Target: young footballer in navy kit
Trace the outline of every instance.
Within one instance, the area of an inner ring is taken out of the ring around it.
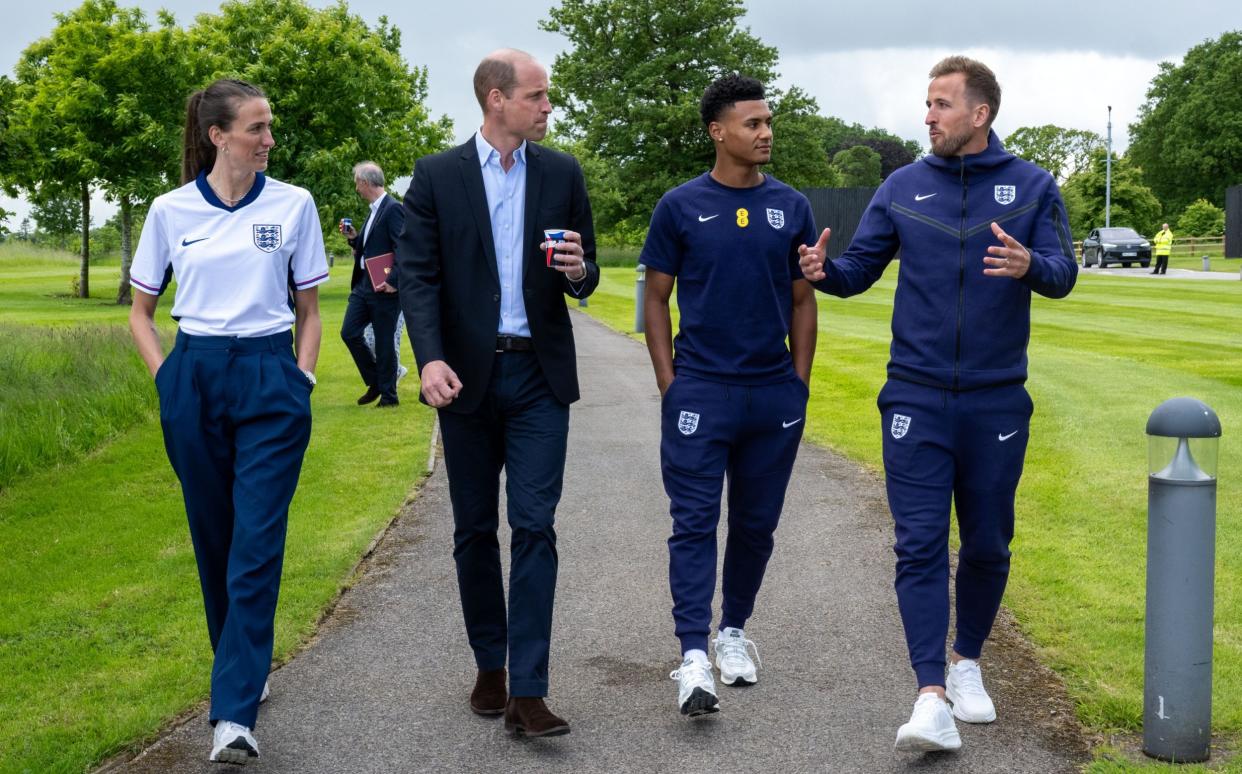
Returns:
[[[155,379],[166,451],[182,486],[213,650],[210,720],[215,730],[210,760],[243,764],[259,755],[253,731],[271,663],[274,615],[280,579],[288,514],[311,429],[310,399],[321,334],[316,287],[329,278],[316,204],[306,190],[264,177],[273,140],[269,105],[260,89],[239,80],[220,80],[191,96],[187,108],[181,187],[154,199],[131,267],[131,283],[137,290],[129,323],[139,351]],[[178,287],[171,315],[180,323],[175,346],[165,358],[153,321],[159,297],[175,275]]]
[[[771,159],[773,118],[758,80],[731,74],[713,83],[703,95],[700,114],[717,151],[713,170],[666,193],[655,209],[640,261],[647,267],[645,300],[646,339],[662,397],[661,466],[674,527],[669,542],[673,614],[684,661],[671,676],[679,682],[680,712],[694,717],[719,710],[708,651],[717,564],[717,531],[724,480],[728,478],[728,531],[722,579],[722,615],[714,645],[715,663],[726,686],[755,684],[757,649],[744,632],[773,547],[773,539],[803,429],[816,334],[815,294],[798,269],[799,247],[814,241],[815,229],[809,203],[804,196],[759,169]],[[680,317],[679,333],[673,342],[669,303],[675,280]]]

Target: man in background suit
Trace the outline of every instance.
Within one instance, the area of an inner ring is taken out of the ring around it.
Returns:
[[[466,628],[478,671],[469,706],[479,715],[504,715],[507,731],[546,737],[570,732],[568,724],[547,709],[548,661],[557,561],[554,515],[562,490],[570,404],[579,398],[574,341],[565,297],[586,298],[598,284],[592,217],[581,167],[572,156],[534,144],[545,136],[550,109],[547,71],[527,53],[504,48],[487,56],[476,69],[473,86],[483,112],[483,127],[462,146],[418,160],[404,201],[406,221],[396,249],[403,284],[401,299],[422,381],[421,400],[438,409],[454,518],[454,555]],[[512,532],[509,598],[506,611],[497,534],[500,470],[506,470],[508,519]],[[548,266],[542,243],[544,229],[566,229]]]
[[[365,259],[393,252],[405,218],[400,203],[386,192],[383,170],[374,162],[364,161],[354,166],[355,187],[360,196],[371,205],[361,232],[341,223],[340,228],[352,248],[354,259],[350,292],[341,334],[368,389],[357,401],[362,406],[379,399],[378,407],[397,407],[397,356],[394,339],[401,308],[398,298],[398,273],[395,268],[386,281],[375,288],[365,268]],[[364,338],[364,330],[369,323],[374,328],[375,354],[371,352]]]

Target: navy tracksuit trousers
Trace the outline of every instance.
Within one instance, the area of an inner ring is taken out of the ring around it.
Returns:
[[[805,422],[808,387],[798,378],[767,385],[724,384],[679,374],[667,389],[662,402],[661,461],[664,485],[669,498],[674,532],[669,539],[671,587],[676,634],[684,652],[693,649],[707,650],[717,567],[717,535],[723,483],[728,480],[728,527],[722,581],[723,600],[720,627],[743,628],[750,615],[774,546],[774,537]]]
[[[294,494],[311,429],[310,384],[295,362],[290,332],[255,338],[210,337],[178,333],[176,345],[155,375],[160,400],[160,415],[168,457],[181,483],[198,568],[210,641],[215,655],[212,672],[210,721],[227,720],[254,728],[261,692],[271,666],[274,617],[281,575],[289,504]]]
[[[945,645],[949,620],[949,533],[951,504],[956,508],[960,539],[959,561],[956,578],[956,652],[967,658],[978,658],[996,616],[1007,581],[1014,524],[1014,496],[1022,472],[1033,405],[1023,385],[1016,384],[963,392],[955,392],[892,379],[882,388],[877,401],[881,416],[887,494],[895,525],[896,591],[911,661],[920,687],[945,685]]]

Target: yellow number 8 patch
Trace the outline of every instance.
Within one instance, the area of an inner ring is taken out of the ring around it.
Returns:
[[[744,228],[748,226],[749,222],[749,214],[747,209],[743,208],[739,208],[736,212],[737,222],[736,220],[738,226]]]

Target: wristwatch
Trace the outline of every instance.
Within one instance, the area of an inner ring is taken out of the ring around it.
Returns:
[[[307,379],[312,386],[317,386],[317,380],[314,373],[310,371],[304,369],[300,369]]]

